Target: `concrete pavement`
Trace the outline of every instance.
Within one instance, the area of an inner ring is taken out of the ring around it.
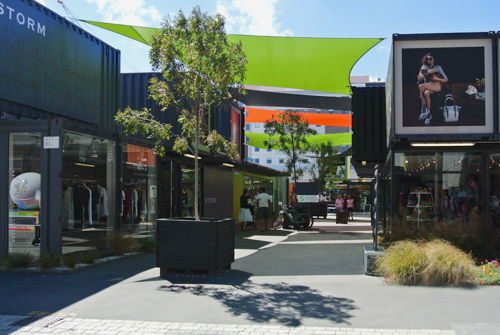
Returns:
[[[484,287],[466,288],[387,286],[381,278],[364,275],[362,265],[363,247],[371,245],[370,225],[367,216],[356,215],[356,220],[344,225],[336,225],[334,219],[316,219],[312,231],[236,231],[236,260],[231,270],[219,278],[191,277],[159,277],[159,269],[154,267],[154,254],[144,254],[117,260],[70,274],[0,273],[3,288],[0,292],[0,334],[95,334],[110,335],[143,334],[335,334],[343,335],[384,334],[500,334],[498,318],[500,295],[500,287]]]

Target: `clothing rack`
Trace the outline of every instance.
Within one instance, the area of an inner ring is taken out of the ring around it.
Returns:
[[[63,179],[63,181],[66,181],[76,183],[97,183],[97,181],[95,180],[89,180],[73,179]]]

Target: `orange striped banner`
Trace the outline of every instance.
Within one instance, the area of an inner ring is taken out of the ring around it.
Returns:
[[[347,127],[352,127],[352,115],[348,114],[335,114],[313,113],[304,113],[300,112],[299,114],[311,125],[322,125],[326,126]],[[248,114],[245,120],[246,123],[264,123],[272,118],[273,115],[276,115],[284,112],[285,111],[261,109],[250,107],[246,107]]]

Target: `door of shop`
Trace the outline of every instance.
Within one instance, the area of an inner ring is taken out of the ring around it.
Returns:
[[[14,121],[0,121],[0,237],[0,256],[15,252],[29,252],[38,256],[41,251],[61,253],[61,177],[60,177],[62,162],[61,148],[59,144],[61,124],[59,118],[49,121],[30,121],[26,120]]]

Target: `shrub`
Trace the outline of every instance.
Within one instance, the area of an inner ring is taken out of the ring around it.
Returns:
[[[122,235],[124,234],[118,233],[113,233],[111,237],[109,242],[110,246],[110,250],[113,255],[120,256],[127,252],[138,251],[139,245],[136,239],[131,237],[126,237]]]
[[[35,256],[29,252],[13,252],[3,257],[0,261],[0,265],[9,269],[22,268],[26,268],[34,265],[35,260]]]
[[[75,257],[68,255],[63,255],[62,257],[62,261],[63,265],[69,268],[75,268],[76,264],[77,264],[77,260]]]
[[[474,280],[476,276],[474,267],[472,266],[474,262],[471,256],[465,253],[448,242],[441,240],[434,240],[423,244],[428,260],[428,264],[422,273],[422,280],[425,285],[451,285],[455,286],[471,284]]]
[[[80,258],[81,263],[86,264],[92,264],[96,262],[96,261],[99,257],[99,253],[96,251],[88,251],[90,252],[86,252],[81,255]]]
[[[52,254],[48,252],[42,252],[36,263],[39,268],[44,269],[52,269],[52,268],[60,266],[62,262],[62,258],[60,255]]]
[[[498,245],[500,245],[500,229],[492,227],[491,222],[487,222],[477,215],[476,211],[471,211],[467,220],[460,218],[435,221],[430,218],[417,224],[417,221],[413,221],[404,215],[395,215],[387,220],[388,224],[380,233],[380,245],[387,249],[395,242],[405,240],[422,241],[420,240],[429,241],[436,239],[440,239],[448,241],[466,253],[472,253],[473,257],[477,259],[489,259],[498,257]],[[404,214],[404,209],[400,212]]]
[[[420,244],[410,241],[398,241],[393,244],[387,249],[385,254],[378,258],[377,263],[377,273],[385,277],[390,282],[406,285],[417,284],[421,281],[421,275],[427,264],[427,259],[424,250],[418,245]]]
[[[377,272],[388,280],[388,282],[405,285],[419,284],[424,285],[460,285],[473,284],[475,277],[475,271],[472,257],[447,242],[440,240],[434,240],[429,242],[422,241],[418,243],[410,241],[399,241],[392,244],[386,251],[385,255],[381,256],[377,261]]]
[[[147,252],[151,252],[151,253],[156,251],[156,240],[154,239],[150,240],[148,240],[143,242],[140,247],[140,251]]]
[[[486,260],[484,262],[481,260],[476,270],[479,282],[479,284],[486,285],[500,285],[500,265],[498,260],[494,260],[490,261]]]

